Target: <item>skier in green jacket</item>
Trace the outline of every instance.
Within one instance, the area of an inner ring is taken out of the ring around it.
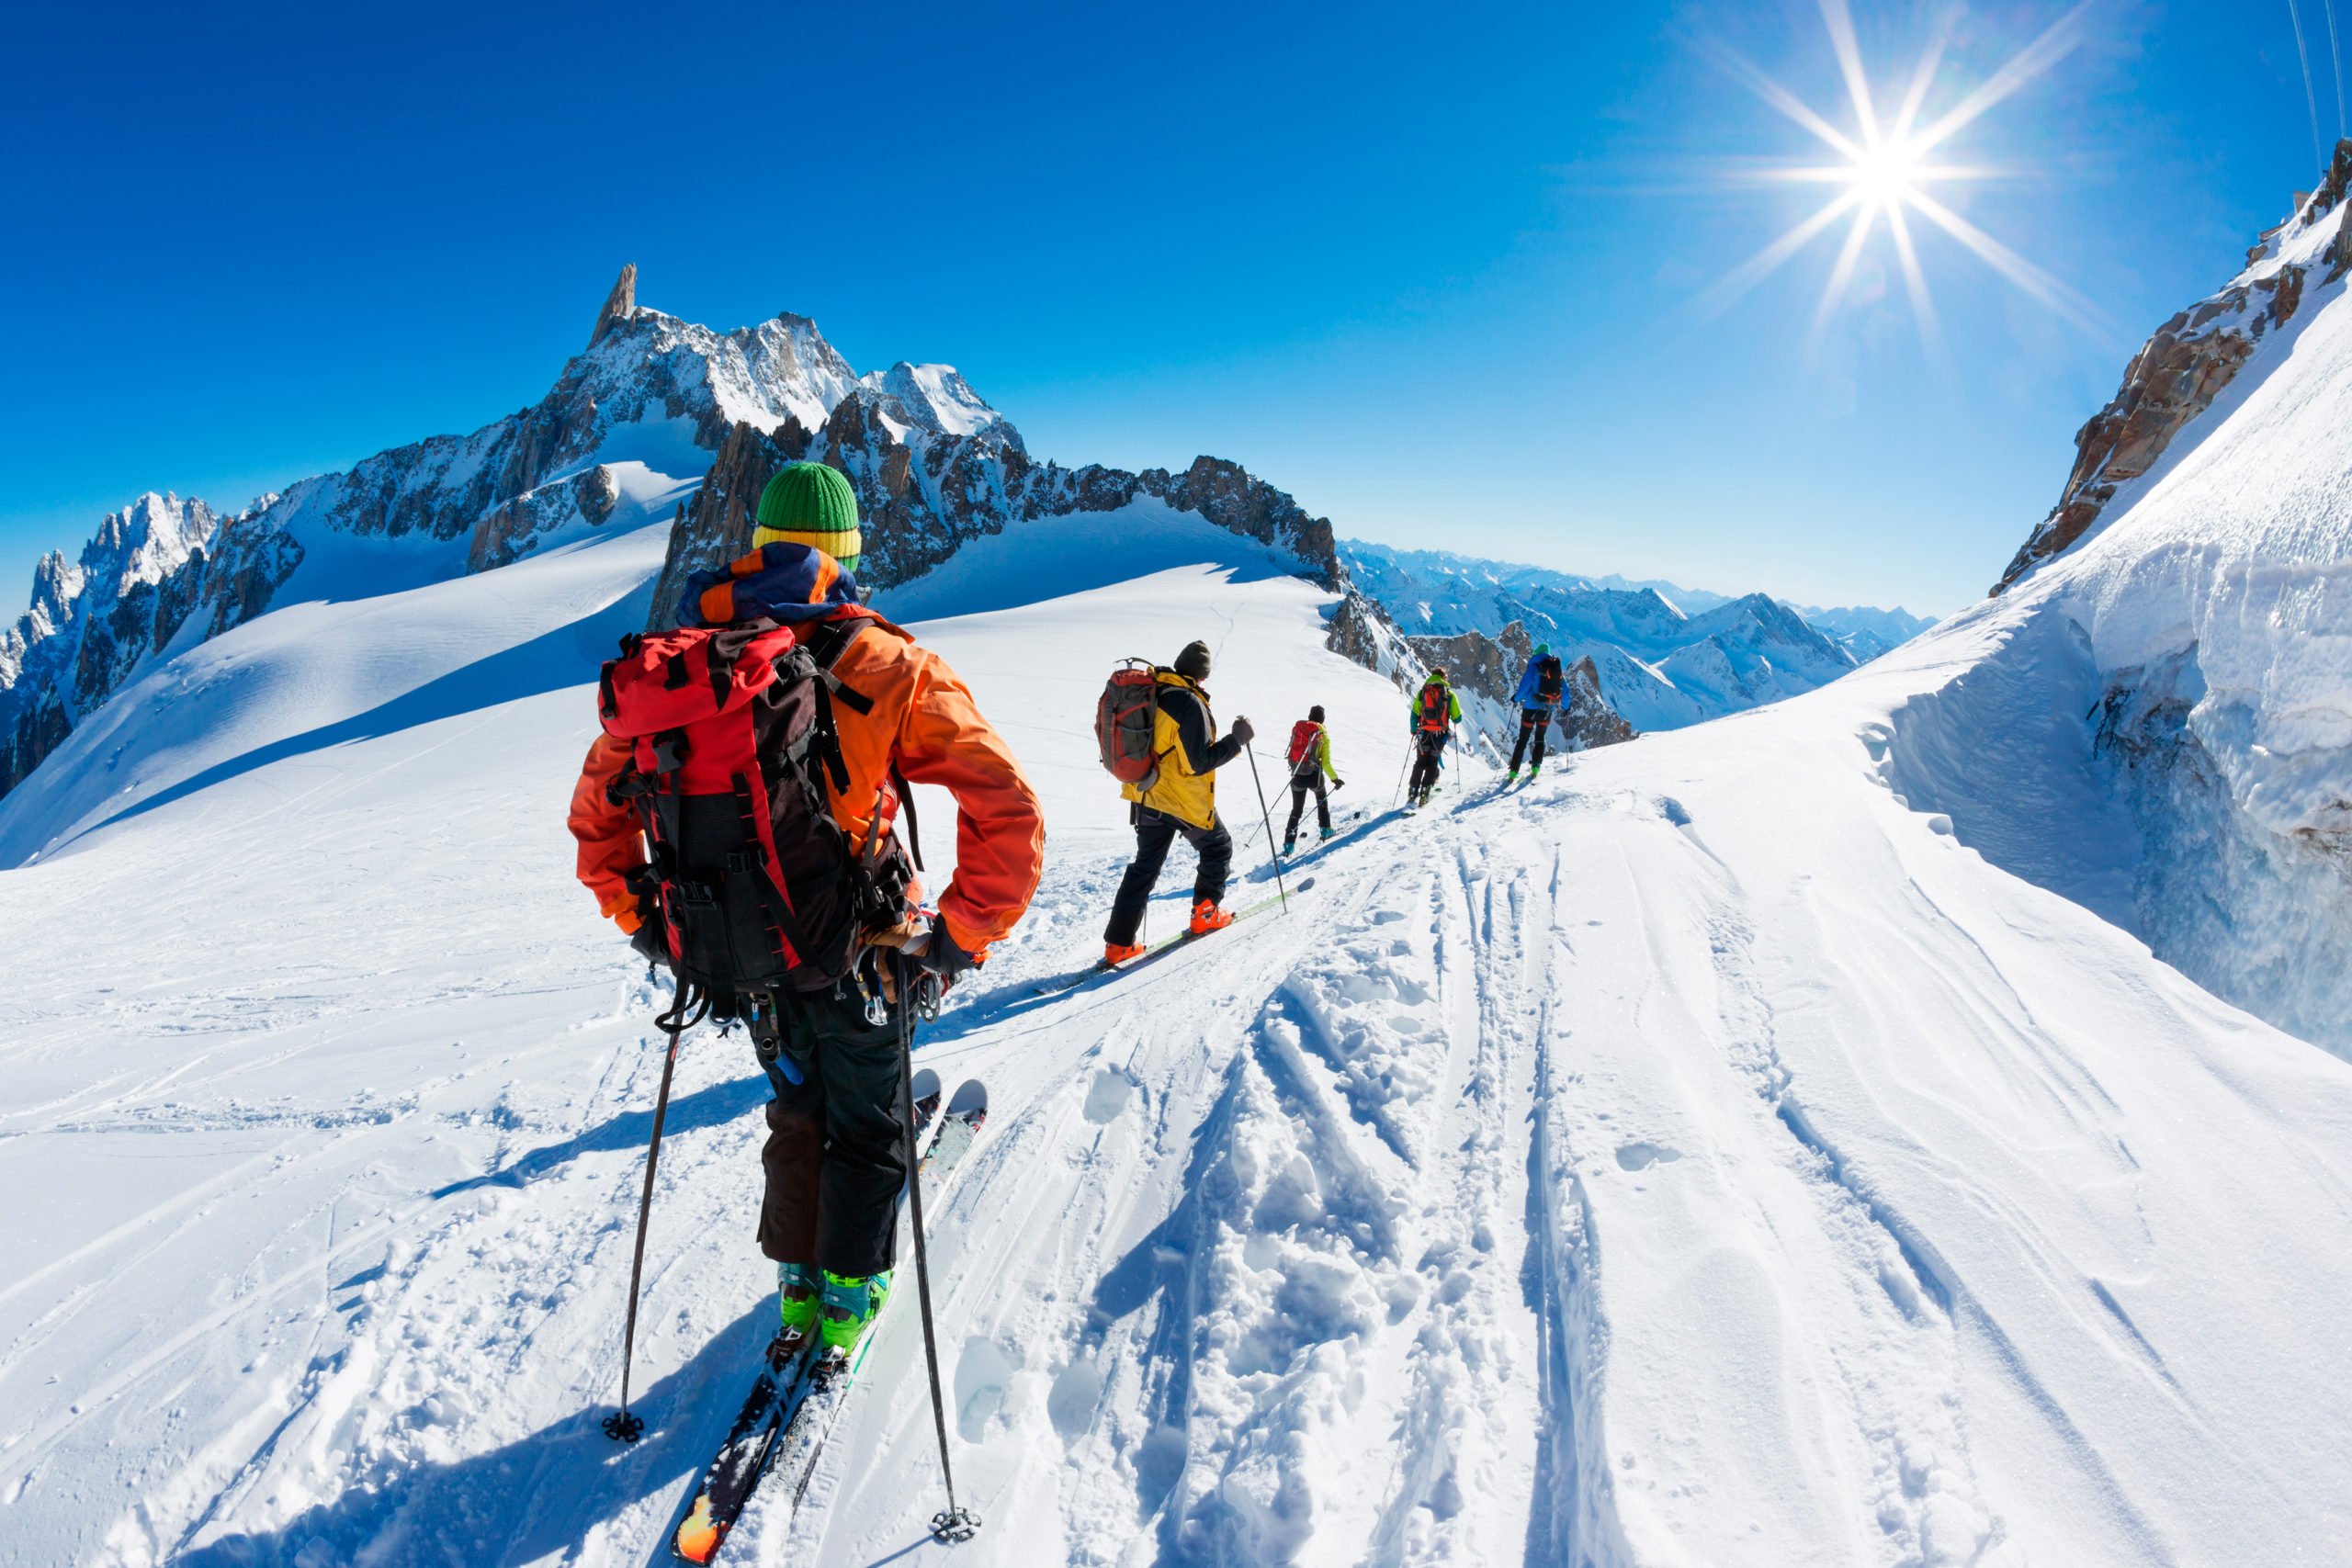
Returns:
[[[1416,808],[1425,804],[1435,789],[1442,768],[1443,750],[1453,735],[1453,726],[1462,720],[1463,710],[1445,676],[1443,667],[1435,667],[1410,703],[1410,724],[1416,750],[1408,796],[1408,807]]]

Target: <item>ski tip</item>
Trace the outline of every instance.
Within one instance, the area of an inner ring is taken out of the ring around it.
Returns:
[[[1298,890],[1302,892],[1311,889],[1315,886],[1316,878],[1309,875],[1298,884]]]
[[[937,1072],[931,1068],[926,1067],[917,1070],[912,1077],[912,1099],[918,1102],[928,1097],[939,1094],[941,1090],[941,1084]]]
[[[967,1116],[975,1112],[984,1112],[988,1106],[988,1094],[985,1087],[978,1079],[967,1079],[958,1087],[947,1103],[946,1113],[951,1116]]]
[[[673,1541],[674,1556],[693,1563],[708,1563],[715,1555],[724,1533],[712,1518],[710,1499],[707,1495],[696,1498],[692,1513],[679,1526]]]

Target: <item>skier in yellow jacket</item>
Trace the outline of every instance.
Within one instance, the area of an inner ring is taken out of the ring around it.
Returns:
[[[1173,668],[1156,671],[1154,749],[1159,758],[1158,775],[1147,791],[1130,784],[1123,787],[1138,840],[1136,858],[1124,875],[1104,935],[1106,965],[1129,962],[1146,950],[1137,940],[1148,902],[1172,843],[1181,834],[1200,855],[1189,931],[1195,936],[1229,926],[1234,916],[1221,908],[1232,857],[1232,838],[1216,813],[1214,773],[1247,747],[1255,732],[1247,717],[1237,717],[1230,733],[1219,739],[1204,682],[1210,673],[1211,655],[1206,644],[1194,640],[1179,654]]]

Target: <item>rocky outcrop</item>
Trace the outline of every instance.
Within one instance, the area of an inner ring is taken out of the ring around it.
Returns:
[[[1567,671],[1566,695],[1557,723],[1570,750],[1582,751],[1634,739],[1638,732],[1607,701],[1594,660],[1589,656],[1578,659]]]
[[[1292,498],[1226,460],[1202,456],[1180,474],[1159,468],[1134,472],[1093,466],[1073,469],[1032,460],[1012,426],[990,411],[986,421],[940,419],[928,400],[909,408],[905,395],[883,389],[891,378],[867,378],[813,431],[791,418],[769,429],[747,422],[731,427],[669,551],[648,616],[650,625],[673,625],[688,575],[720,564],[748,550],[758,495],[778,467],[794,460],[821,460],[844,473],[859,496],[864,551],[858,578],[869,589],[884,589],[922,577],[969,542],[1021,522],[1077,513],[1114,511],[1147,496],[1295,558],[1303,573],[1328,587],[1346,586],[1329,521],[1308,515]]]
[[[2312,265],[2325,266],[2322,283],[2339,281],[2352,262],[2344,225],[2315,260],[2290,260],[2284,254],[2293,239],[2340,205],[2352,180],[2352,138],[2338,143],[2327,176],[2286,224],[2265,234],[2249,254],[2249,266],[2228,288],[2165,322],[2132,357],[2117,396],[2077,432],[2077,457],[2056,507],[2034,530],[1990,591],[1996,596],[2040,564],[2068,550],[2086,535],[2128,482],[2146,476],[2236,377],[2268,333],[2296,319]]]
[[[587,345],[592,350],[617,325],[625,323],[635,310],[635,292],[637,271],[635,264],[624,264],[614,286],[600,310]]]
[[[1516,711],[1514,694],[1519,675],[1532,651],[1532,642],[1522,626],[1515,621],[1504,627],[1499,639],[1474,631],[1449,637],[1411,637],[1407,640],[1426,669],[1442,668],[1457,692],[1473,694],[1497,705]]]

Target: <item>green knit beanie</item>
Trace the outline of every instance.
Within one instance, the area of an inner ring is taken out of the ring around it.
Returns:
[[[853,571],[862,552],[856,497],[847,479],[840,471],[823,464],[805,461],[787,464],[767,482],[758,504],[752,543],[755,549],[775,542],[796,543],[819,548]]]

